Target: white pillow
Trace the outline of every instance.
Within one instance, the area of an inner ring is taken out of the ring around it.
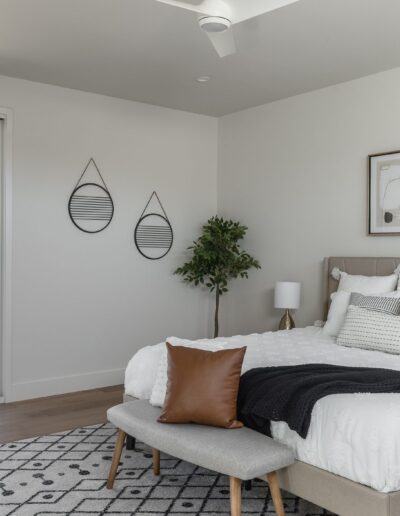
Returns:
[[[381,293],[389,293],[395,291],[399,279],[398,268],[392,275],[386,276],[374,276],[352,275],[340,270],[335,266],[331,272],[332,277],[339,281],[337,292],[331,295],[332,302],[329,311],[327,321],[323,329],[323,333],[330,336],[337,336],[343,325],[347,311],[350,299],[350,294],[353,292],[365,295],[384,295]]]
[[[156,378],[159,362],[162,352],[165,347],[165,343],[163,342],[158,344],[149,346],[142,348],[132,357],[127,366],[125,373],[125,393],[140,399],[149,399],[151,395],[152,389]]]
[[[400,316],[396,315],[390,315],[385,313],[373,311],[356,306],[349,306],[344,325],[337,339],[337,344],[345,346],[358,348],[368,350],[380,351],[395,354],[400,354]]]
[[[396,298],[400,298],[400,289],[395,291],[383,294],[380,296],[383,297]]]
[[[332,277],[339,280],[338,291],[356,292],[365,295],[374,295],[391,292],[395,290],[399,280],[399,276],[396,268],[396,272],[388,276],[373,276],[351,275],[342,271],[335,267],[332,271]]]
[[[158,364],[157,374],[150,397],[150,404],[154,406],[163,407],[167,390],[168,374],[168,358],[166,345],[164,344]],[[213,339],[204,339],[196,341],[191,341],[174,337],[171,337],[165,340],[172,345],[177,345],[205,350],[214,351],[225,349],[228,347],[240,347],[240,345],[229,345],[226,341]]]
[[[327,321],[323,328],[323,333],[336,338],[344,324],[351,297],[351,293],[344,290],[333,293],[331,296],[331,303],[328,314]],[[395,298],[400,297],[400,291],[394,291],[392,292],[376,294],[380,297],[386,297]]]
[[[339,291],[331,294],[331,303],[328,314],[327,321],[323,328],[323,333],[330,336],[335,337],[338,335],[344,323],[351,295],[351,292],[343,291]]]

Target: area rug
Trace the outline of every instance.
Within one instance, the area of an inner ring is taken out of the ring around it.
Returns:
[[[0,446],[0,516],[107,515],[129,516],[133,515],[148,516],[170,515],[177,516],[193,515],[202,516],[230,516],[228,478],[162,454],[161,459],[161,477],[153,476],[150,449],[141,443],[137,444],[135,451],[125,451],[122,457],[114,489],[108,491],[105,486],[115,441],[115,428],[108,423],[15,442]],[[243,490],[243,515],[261,515],[270,516],[275,515],[266,483],[257,480],[250,491]],[[284,499],[286,515],[315,516],[332,514],[286,493]]]

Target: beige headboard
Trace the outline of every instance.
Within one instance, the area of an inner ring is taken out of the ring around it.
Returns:
[[[400,263],[400,257],[396,258],[386,257],[330,257],[324,259],[324,280],[325,284],[324,295],[324,315],[327,315],[330,302],[330,295],[337,290],[338,285],[338,281],[331,277],[331,272],[334,267],[338,267],[342,271],[355,275],[378,276],[390,275]]]

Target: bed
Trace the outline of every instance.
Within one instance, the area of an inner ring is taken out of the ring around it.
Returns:
[[[400,436],[400,394],[363,395],[352,394],[330,396],[318,402],[313,413],[312,425],[305,441],[289,429],[285,423],[273,423],[273,437],[294,449],[299,460],[280,472],[281,488],[342,516],[394,516],[400,514]],[[243,344],[244,338],[248,347],[244,368],[248,370],[267,359],[270,365],[293,364],[312,362],[331,363],[341,365],[360,365],[400,370],[400,357],[374,351],[368,351],[338,346],[333,338],[323,335],[320,328],[295,329],[290,332],[270,332],[261,335],[239,336],[228,339],[218,339],[222,345],[234,346]],[[336,291],[338,283],[330,274],[334,266],[350,274],[375,275],[389,275],[400,263],[400,258],[352,258],[338,257],[324,259],[324,313],[326,314],[329,306],[330,294]],[[126,398],[130,399],[130,392],[127,388]],[[373,450],[369,455],[365,450]],[[157,350],[153,347],[152,354]]]

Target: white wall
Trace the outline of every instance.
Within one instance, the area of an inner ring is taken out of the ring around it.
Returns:
[[[249,226],[248,238],[244,245],[261,261],[263,271],[251,273],[249,281],[238,280],[229,294],[222,301],[223,332],[227,334],[242,333],[276,328],[280,315],[273,307],[273,287],[276,280],[298,280],[303,282],[303,303],[295,318],[300,325],[309,324],[321,316],[322,284],[322,261],[325,256],[400,256],[400,237],[366,237],[367,199],[367,154],[400,149],[400,68],[391,71],[251,109],[224,117],[219,122],[219,179],[218,190],[219,212],[223,215],[237,218]]]
[[[400,149],[400,68],[391,71],[226,116],[217,121],[207,117],[19,80],[0,76],[0,104],[14,110],[13,276],[12,385],[9,399],[19,399],[119,383],[127,361],[136,349],[174,334],[195,338],[209,334],[212,304],[207,293],[187,287],[171,273],[184,258],[184,250],[198,232],[203,221],[217,210],[217,153],[218,149],[218,211],[223,215],[237,218],[250,227],[244,246],[260,260],[263,270],[251,272],[249,280],[237,280],[221,304],[222,333],[229,334],[275,329],[281,314],[273,309],[273,287],[276,280],[287,279],[303,281],[303,303],[295,319],[301,326],[321,317],[322,258],[331,255],[400,255],[399,237],[366,237],[367,185],[367,154]],[[67,214],[67,200],[88,158],[95,157],[116,204],[115,216],[108,229],[98,235],[87,235],[74,228]],[[152,189],[157,190],[171,220],[175,236],[174,248],[164,260],[152,262],[140,256],[133,243],[133,229]]]
[[[217,150],[217,121],[212,118],[4,77],[0,77],[0,104],[14,110],[13,158],[13,271],[12,384],[9,400],[46,395],[122,382],[126,362],[138,348],[159,341],[172,333],[196,338],[208,335],[210,321],[209,299],[207,294],[184,285],[172,272],[183,261],[185,249],[199,230],[202,222],[216,212]],[[111,225],[102,233],[89,235],[79,231],[70,221],[67,210],[68,198],[89,157],[95,158],[114,200],[115,214]],[[173,227],[175,236],[173,249],[162,261],[149,261],[140,256],[133,243],[133,229],[153,189],[158,191]]]

